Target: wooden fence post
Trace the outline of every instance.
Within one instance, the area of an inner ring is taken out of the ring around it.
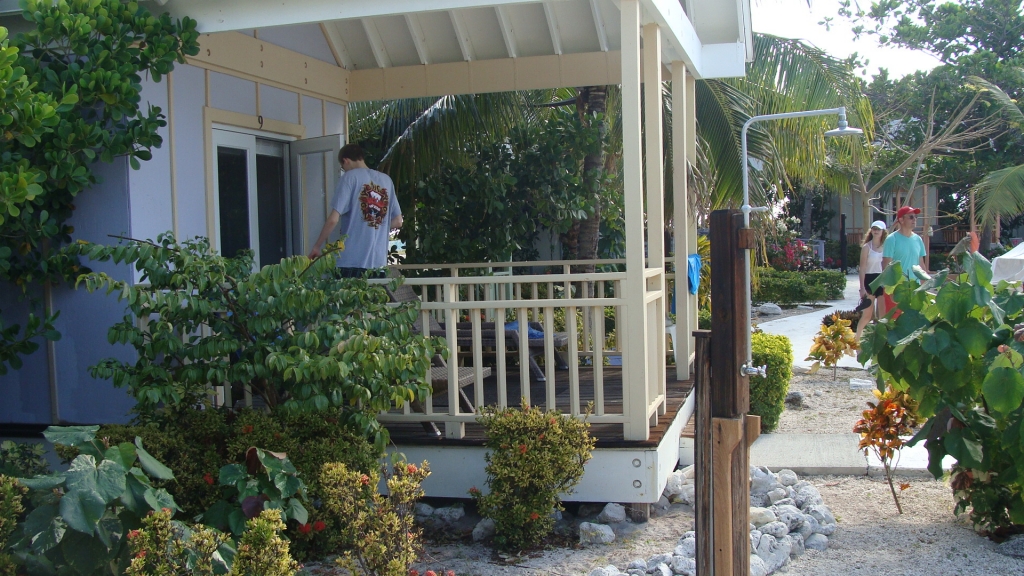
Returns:
[[[744,227],[742,214],[737,210],[718,210],[711,213],[711,288],[713,339],[716,345],[711,348],[711,371],[714,383],[711,387],[711,460],[712,496],[710,500],[713,544],[713,575],[718,576],[747,576],[749,572],[749,440],[756,436],[747,433],[749,404],[749,382],[740,370],[746,360],[749,325],[746,308],[746,261],[743,250],[753,247],[751,229]],[[699,507],[708,502],[698,502]]]
[[[711,356],[711,332],[707,330],[698,330],[693,332],[695,340],[694,375],[695,413],[695,519],[697,576],[709,576],[714,574],[714,530],[711,504],[713,499],[712,464]]]

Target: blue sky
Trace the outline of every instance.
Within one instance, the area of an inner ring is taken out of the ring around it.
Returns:
[[[863,37],[858,41],[854,41],[850,24],[837,16],[839,0],[813,0],[809,9],[806,0],[752,0],[752,26],[755,31],[804,40],[837,57],[845,57],[856,51],[870,62],[866,69],[869,76],[876,74],[880,66],[888,68],[891,76],[897,78],[918,70],[929,70],[940,63],[932,56],[923,52],[901,49],[879,47],[873,37]],[[833,16],[833,25],[830,32],[823,26],[818,24],[826,16]]]

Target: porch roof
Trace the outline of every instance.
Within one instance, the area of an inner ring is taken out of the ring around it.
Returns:
[[[175,16],[197,19],[200,32],[241,31],[291,25],[318,24],[333,54],[336,64],[351,71],[542,56],[556,56],[619,51],[620,45],[620,11],[616,0],[373,0],[161,0],[151,0]],[[751,58],[750,0],[641,0],[644,21],[659,24],[663,37],[662,62],[684,61],[691,74],[698,78],[742,76],[745,62]]]

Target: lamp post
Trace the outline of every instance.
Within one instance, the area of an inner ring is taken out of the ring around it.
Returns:
[[[835,114],[838,115],[838,128],[824,132],[825,137],[858,136],[864,134],[862,129],[848,127],[845,107],[754,116],[748,119],[744,124],[741,131],[741,147],[743,204],[741,208],[745,227],[749,227],[751,212],[766,212],[768,207],[751,207],[749,201],[749,163],[747,145],[747,136],[749,127],[754,123],[764,121]],[[746,333],[746,361],[741,368],[741,375],[746,376],[756,375],[765,376],[765,367],[754,367],[752,359],[751,336],[749,327],[751,312],[750,249],[744,249],[745,289],[746,293],[745,306],[746,321],[748,325]]]

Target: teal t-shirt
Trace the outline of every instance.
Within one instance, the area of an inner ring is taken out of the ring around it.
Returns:
[[[923,241],[915,232],[909,237],[897,232],[887,236],[883,246],[883,257],[888,258],[901,263],[903,272],[909,279],[915,279],[912,270],[912,266],[920,264],[920,258],[927,256]]]

